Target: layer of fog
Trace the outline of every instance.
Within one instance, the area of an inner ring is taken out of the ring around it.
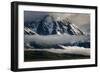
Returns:
[[[71,35],[63,34],[61,35],[50,35],[46,36],[38,35],[25,35],[24,38],[24,44],[25,46],[29,46],[29,48],[33,48],[32,47],[34,48],[34,44],[38,46],[46,48],[47,47],[57,45],[61,45],[66,44],[67,45],[68,43],[68,46],[75,44],[81,43],[90,42],[90,36],[88,35]],[[33,44],[33,45],[32,46],[32,44]]]
[[[45,51],[54,53],[63,54],[61,53],[68,54],[74,54],[79,55],[90,56],[90,50],[91,49],[82,47],[72,46],[74,47],[70,46],[66,46],[68,47],[61,45],[60,46],[65,49],[58,49],[60,48],[56,49],[53,48],[49,49],[25,49],[25,51]]]

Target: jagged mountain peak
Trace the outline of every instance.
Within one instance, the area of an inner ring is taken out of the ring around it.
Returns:
[[[64,34],[65,33],[71,35],[84,35],[84,34],[76,25],[71,22],[72,21],[67,18],[63,19],[62,17],[58,17],[54,18],[53,16],[49,15],[45,16],[41,21],[41,23],[40,21],[37,28],[34,28],[36,33],[40,34],[41,35],[47,35],[60,34]]]

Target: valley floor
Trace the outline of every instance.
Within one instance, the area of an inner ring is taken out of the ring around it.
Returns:
[[[63,49],[25,49],[24,52],[24,60],[25,62],[34,61],[44,61],[57,60],[67,60],[80,59],[89,59],[90,57],[90,55],[86,55],[78,54],[68,53]],[[88,51],[88,50],[89,49],[85,50]],[[82,48],[81,47],[81,49],[82,49]],[[61,52],[61,50],[62,50],[62,51]],[[56,52],[55,53],[55,51],[56,51]],[[59,53],[59,51],[60,51],[60,52]],[[66,52],[63,52],[64,51]]]

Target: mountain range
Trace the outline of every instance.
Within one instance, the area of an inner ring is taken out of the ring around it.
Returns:
[[[24,27],[25,25],[24,29],[24,33],[27,34],[34,35],[32,34],[46,35],[52,35],[59,34],[57,35],[66,34],[64,33],[71,35],[84,35],[84,32],[82,31],[74,24],[67,18],[65,19],[61,19],[61,17],[59,17],[55,18],[57,19],[53,18],[53,16],[48,15],[46,16],[39,22],[33,22],[29,24],[25,24]]]
[[[37,22],[33,22],[28,24],[24,24],[24,46],[30,48],[62,48],[60,47],[59,46],[59,45],[70,46],[78,46],[88,48],[90,48],[90,35],[87,35],[80,29],[67,18],[62,19],[61,17],[54,18],[53,16],[48,15],[44,17],[41,21]],[[59,36],[60,35],[62,36]]]

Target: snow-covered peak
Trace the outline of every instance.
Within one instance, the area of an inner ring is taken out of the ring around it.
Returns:
[[[49,16],[45,16],[41,21],[41,22],[38,23],[38,27],[35,27],[36,25],[34,22],[35,26],[34,24],[34,28],[31,29],[36,31],[32,31],[39,34],[40,35],[48,35],[59,34],[59,35],[63,34],[76,35],[84,35],[83,31],[82,31],[74,24],[67,18],[65,20],[63,17],[59,17],[59,16],[55,18],[53,16],[47,15]],[[26,30],[31,31],[29,29]]]

